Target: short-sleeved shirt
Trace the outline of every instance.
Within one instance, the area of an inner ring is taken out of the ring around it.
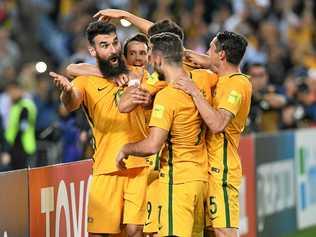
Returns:
[[[194,180],[198,180],[207,181],[207,155],[204,137],[204,130],[203,121],[191,97],[183,91],[176,89],[169,85],[158,92],[156,96],[149,126],[163,129],[169,132],[169,135],[166,147],[162,153],[161,158],[161,163],[160,178],[162,182],[166,182],[170,184],[182,183]],[[209,71],[205,70],[197,70],[191,72],[191,76],[194,81],[208,101],[211,94],[211,88],[217,83],[217,76]]]
[[[208,133],[206,139],[208,149],[210,172],[214,171],[227,173],[225,175],[231,175],[232,179],[239,179],[241,175],[241,171],[240,162],[238,154],[238,148],[241,134],[244,128],[249,113],[251,100],[252,88],[251,84],[246,75],[238,73],[224,76],[219,78],[218,82],[213,95],[213,107],[216,109],[223,109],[233,114],[233,117],[223,132],[215,134]]]
[[[123,88],[116,86],[115,83],[110,80],[99,77],[89,76],[76,77],[72,82],[74,87],[82,92],[83,98],[82,107],[88,119],[92,129],[94,137],[95,151],[93,158],[94,162],[93,167],[93,174],[96,175],[110,173],[117,171],[115,160],[122,146],[127,143],[136,142],[145,138],[148,133],[148,130],[145,124],[145,118],[144,109],[140,106],[136,107],[131,113],[120,113],[118,109],[118,104],[119,98],[123,92]],[[137,158],[127,160],[127,167],[129,168],[147,166],[145,159],[139,157]]]

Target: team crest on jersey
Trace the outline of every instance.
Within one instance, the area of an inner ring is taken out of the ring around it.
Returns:
[[[118,106],[118,104],[120,100],[121,96],[122,97],[124,90],[125,89],[122,88],[118,89],[118,91],[114,94],[114,98],[116,106]]]

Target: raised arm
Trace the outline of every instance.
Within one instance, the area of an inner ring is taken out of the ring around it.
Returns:
[[[89,64],[85,63],[82,63],[78,64],[72,64],[68,65],[66,69],[67,75],[71,77],[84,76],[92,76],[103,77],[102,73],[100,71],[96,65]]]
[[[184,53],[184,57],[185,61],[189,62],[190,63],[199,68],[210,69],[212,70],[212,66],[210,63],[210,58],[208,55],[199,53],[192,50],[186,49],[185,49]]]
[[[66,77],[56,73],[52,72],[48,73],[53,79],[55,86],[62,91],[60,97],[61,101],[64,105],[68,112],[71,112],[79,108],[82,102],[83,98],[83,96],[81,92],[77,89],[73,87],[73,86]]]
[[[108,21],[112,19],[124,19],[130,22],[131,23],[141,31],[147,34],[147,33],[149,29],[153,24],[154,23],[145,19],[132,14],[126,11],[117,9],[104,9],[106,10],[101,10],[93,16],[96,18],[100,20],[103,20]]]

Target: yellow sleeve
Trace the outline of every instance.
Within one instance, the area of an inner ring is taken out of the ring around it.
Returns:
[[[208,74],[208,79],[210,86],[210,87],[214,87],[216,85],[218,81],[218,75],[211,71],[207,70]]]
[[[235,116],[236,116],[240,109],[241,103],[242,105],[242,100],[244,100],[245,94],[246,94],[244,86],[237,80],[232,80],[223,87],[221,92],[217,91],[217,93],[221,96],[218,100],[218,104],[217,108],[220,109],[224,109],[230,112]]]
[[[170,96],[168,96],[164,93],[158,93],[156,96],[154,103],[150,121],[149,126],[152,127],[156,127],[169,131],[173,120],[174,108],[172,107],[172,103],[170,103]]]
[[[73,85],[75,89],[79,90],[84,96],[85,94],[85,85],[87,84],[87,80],[88,80],[86,77],[80,76],[78,77],[77,77],[73,80],[72,80],[71,84]]]

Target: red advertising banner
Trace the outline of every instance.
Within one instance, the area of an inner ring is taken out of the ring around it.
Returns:
[[[254,142],[253,136],[248,136],[241,139],[239,150],[239,154],[241,159],[243,171],[243,178],[240,190],[240,233],[241,237],[256,237],[256,198],[255,175],[255,170],[254,147]]]
[[[28,226],[29,221],[28,210],[28,192],[27,169],[13,171],[0,173],[0,236],[8,237],[19,236],[28,237]]]
[[[87,193],[91,180],[92,162],[89,160],[80,162],[59,165],[47,167],[31,169],[29,175],[29,189],[30,211],[30,237],[36,237],[40,236],[45,237],[56,236],[75,237],[88,236],[86,222],[87,205],[88,199]]]

